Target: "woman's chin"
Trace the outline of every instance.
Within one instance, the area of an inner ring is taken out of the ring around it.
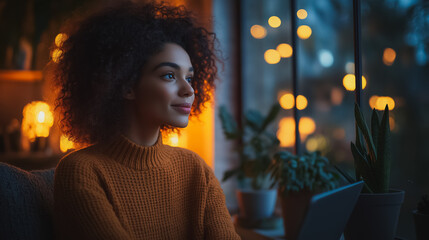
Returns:
[[[181,121],[183,122],[176,121],[178,122],[171,123],[170,126],[181,128],[184,128],[188,126],[189,122],[190,121]]]

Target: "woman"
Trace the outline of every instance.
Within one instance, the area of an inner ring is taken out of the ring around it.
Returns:
[[[60,239],[240,239],[235,231],[225,204],[225,199],[219,183],[210,167],[193,151],[162,144],[162,132],[170,131],[187,126],[189,115],[198,115],[213,89],[217,70],[215,64],[216,59],[213,49],[215,34],[195,25],[195,18],[182,7],[171,7],[164,4],[136,4],[128,3],[101,11],[82,20],[77,24],[71,24],[75,28],[66,31],[68,38],[61,46],[62,54],[57,63],[50,63],[59,91],[56,106],[61,110],[63,130],[75,141],[91,145],[69,154],[62,159],[56,168],[54,189],[55,203],[54,221],[56,236]]]

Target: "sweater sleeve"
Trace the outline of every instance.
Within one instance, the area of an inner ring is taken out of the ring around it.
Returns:
[[[226,209],[225,197],[222,189],[219,182],[215,176],[212,169],[206,170],[208,177],[208,191],[205,210],[204,217],[204,225],[205,239],[219,239],[232,240],[241,239],[239,235],[236,232],[232,222],[231,217],[227,208]]]
[[[64,158],[57,166],[54,179],[54,220],[55,232],[57,239],[132,239],[127,231],[124,229],[115,213],[113,208],[108,199],[105,192],[101,186],[100,180],[94,168],[88,159],[82,159]]]

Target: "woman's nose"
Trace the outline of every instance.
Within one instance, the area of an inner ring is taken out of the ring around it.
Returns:
[[[194,90],[190,83],[184,79],[182,79],[182,81],[180,82],[182,82],[180,91],[180,95],[183,97],[189,97],[193,95],[194,94]]]

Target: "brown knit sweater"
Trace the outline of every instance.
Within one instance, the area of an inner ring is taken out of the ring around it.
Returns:
[[[137,145],[123,135],[108,144],[98,144],[70,153],[62,159],[56,168],[54,186],[55,209],[54,216],[55,234],[58,239],[71,239],[75,240],[92,239],[208,239],[241,239],[235,231],[228,211],[225,204],[225,198],[219,182],[211,169],[196,153],[182,148],[163,145],[160,133],[156,144],[148,147]]]

